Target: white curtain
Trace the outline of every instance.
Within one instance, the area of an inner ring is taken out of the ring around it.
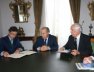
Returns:
[[[67,41],[70,34],[70,27],[72,23],[73,25],[73,20],[70,8],[69,1],[70,0],[44,0],[43,10],[42,21],[42,25],[41,23],[42,26],[40,27],[46,26],[50,28],[50,32],[53,36],[54,35],[58,37],[58,42],[60,48],[61,46],[62,48],[63,44],[64,46]]]

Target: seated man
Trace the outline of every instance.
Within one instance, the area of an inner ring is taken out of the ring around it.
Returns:
[[[21,46],[19,39],[15,36],[17,36],[18,29],[14,26],[12,26],[11,28],[10,26],[9,32],[7,36],[1,38],[0,43],[0,51],[2,48],[1,56],[8,57],[9,54],[15,53],[19,53],[22,47],[22,44]]]
[[[93,54],[92,53],[92,49],[89,36],[85,35],[86,34],[81,33],[81,28],[79,24],[73,24],[71,27],[71,35],[69,36],[69,40],[68,41],[64,47],[59,50],[63,50],[66,49],[70,50],[70,53],[75,56],[80,54],[86,56]]]
[[[41,35],[43,36],[39,36],[36,41],[33,47],[33,50],[36,51],[49,51],[47,50],[53,51],[57,51],[58,49],[58,45],[57,40],[55,36],[49,34],[50,31],[48,27],[43,27],[41,30]]]

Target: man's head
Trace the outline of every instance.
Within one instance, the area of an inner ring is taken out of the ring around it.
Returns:
[[[10,34],[8,34],[10,38],[14,39],[17,35],[18,30],[17,27],[13,26],[11,28],[10,26],[9,33]]]
[[[73,37],[77,37],[81,32],[81,28],[80,24],[73,24],[71,27],[71,34]]]
[[[44,39],[46,39],[49,35],[50,31],[48,27],[45,27],[41,28],[41,34]]]

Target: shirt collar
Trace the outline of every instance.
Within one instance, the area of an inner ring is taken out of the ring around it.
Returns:
[[[48,37],[45,39],[43,40],[48,40],[49,37]]]
[[[46,40],[48,40],[49,36],[46,38]],[[44,39],[44,40],[45,40],[45,39]]]
[[[75,38],[80,39],[81,34],[80,34]]]
[[[14,40],[9,36],[8,36],[9,40]]]

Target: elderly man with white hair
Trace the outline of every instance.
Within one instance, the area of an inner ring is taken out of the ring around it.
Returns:
[[[73,24],[70,29],[71,31],[71,35],[69,37],[68,41],[65,46],[64,46],[59,50],[64,50],[65,49],[70,50],[70,53],[74,56],[81,54],[80,55],[88,56],[92,54],[92,49],[89,36],[85,35],[86,34],[81,33],[81,28],[80,24]]]

